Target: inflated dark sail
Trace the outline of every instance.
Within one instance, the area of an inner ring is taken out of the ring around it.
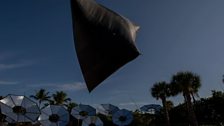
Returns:
[[[127,19],[95,2],[94,0],[71,0],[72,15],[73,19],[73,24],[75,44],[77,55],[81,68],[83,75],[87,85],[89,91],[91,91],[104,80],[123,65],[136,58],[139,54],[139,52],[135,45],[135,41],[136,31],[140,28]]]

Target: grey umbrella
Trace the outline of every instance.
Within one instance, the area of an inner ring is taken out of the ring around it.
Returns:
[[[6,97],[0,100],[0,102],[1,110],[2,114],[6,115],[9,119],[14,121],[17,122],[35,122],[38,118],[40,114],[40,111],[36,103],[34,102],[30,99],[25,96],[17,95],[7,95]]]
[[[103,123],[99,117],[95,116],[90,116],[86,118],[85,118],[82,123],[82,126],[103,126]]]
[[[39,120],[39,121],[42,125],[43,126],[66,126],[68,124],[69,120],[69,114],[67,110],[62,106],[58,105],[48,105],[48,106],[41,110],[41,114],[38,120]]]
[[[133,120],[133,116],[131,112],[125,109],[121,109],[123,110],[120,110],[113,114],[112,119],[113,123],[119,126],[126,126],[130,124]]]
[[[105,111],[108,115],[112,115],[120,109],[118,107],[111,104],[101,104],[101,105]]]
[[[81,119],[81,120],[88,117],[89,116],[95,116],[96,114],[96,109],[89,105],[87,105],[79,104],[79,105],[73,108],[71,112],[71,115],[77,119]]]
[[[16,121],[8,117],[6,117],[5,120],[9,123],[16,123]]]

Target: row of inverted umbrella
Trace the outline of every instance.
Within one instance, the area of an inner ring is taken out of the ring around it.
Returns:
[[[39,119],[38,119],[43,126],[64,126],[68,124],[69,120],[69,114],[67,110],[62,106],[52,105],[50,105],[48,106],[42,110],[42,114],[40,115]],[[80,120],[82,120],[82,126],[92,126],[90,125],[99,126],[103,126],[103,122],[101,121],[99,117],[96,116],[96,109],[88,105],[86,105],[80,104],[72,109],[71,115],[77,119]]]
[[[101,104],[102,108],[103,106],[104,111],[103,113],[107,115],[113,116],[112,117],[112,119],[113,123],[119,126],[124,126],[128,125],[132,122],[133,118],[132,112],[128,110],[124,109],[119,109],[118,107],[111,104]]]
[[[63,126],[67,124],[69,120],[69,114],[67,110],[62,106],[54,105],[50,105],[41,110],[38,108],[37,104],[25,96],[9,95],[1,100],[0,101],[1,111],[2,109],[1,113],[7,116],[6,118],[7,122],[11,123],[22,122],[34,122],[38,120],[43,126]],[[99,118],[95,116],[96,114],[96,109],[88,105],[84,105],[80,104],[72,109],[71,115],[77,119],[83,121],[82,125],[85,126],[93,125],[97,126],[101,126],[104,124],[103,123]],[[102,106],[108,113],[109,114],[113,115],[113,122],[118,125],[121,126],[128,123],[133,118],[131,114],[127,113],[128,111],[123,110],[119,110],[119,108],[110,104],[102,104]]]
[[[70,113],[77,119],[83,120],[82,126],[92,126],[94,123],[94,126],[103,126],[103,122],[97,117],[95,116],[96,114],[96,109],[88,105],[80,105],[71,110],[73,111]],[[130,111],[123,109],[121,110],[117,107],[111,104],[101,104],[101,105],[106,113],[108,114],[106,115],[112,115],[112,117],[113,123],[119,126],[124,126],[128,125],[132,122],[133,118],[132,113]]]
[[[6,121],[10,123],[30,122],[34,122],[38,121],[44,126],[64,126],[68,124],[69,120],[69,113],[63,106],[55,105],[49,105],[43,109],[41,111],[35,102],[25,96],[11,95],[7,95],[6,97],[0,100],[1,112],[3,114],[6,116]],[[103,122],[97,117],[95,116],[96,114],[96,109],[88,105],[84,105],[80,104],[72,109],[72,113],[71,113],[76,119],[80,119],[83,120],[82,126],[88,126],[91,124],[97,126],[103,126]]]
[[[25,96],[9,95],[6,96],[6,97],[1,100],[0,99],[1,113],[5,115],[6,115],[6,121],[10,123],[23,122],[34,122],[38,121],[44,126],[65,126],[69,121],[69,112],[63,106],[55,105],[49,105],[43,109],[41,111],[35,102]],[[87,126],[92,125],[99,126],[103,126],[103,122],[101,121],[99,117],[96,116],[96,109],[88,105],[79,104],[79,105],[73,108],[71,112],[72,116],[79,120],[82,120],[82,126]],[[123,126],[127,125],[131,123],[133,119],[133,116],[131,112],[125,109],[119,109],[118,107],[111,104],[101,104],[106,114],[112,116],[113,123],[119,126]],[[161,107],[160,105],[152,104],[148,105],[144,105],[139,109],[144,112],[150,112],[152,109],[156,113],[160,111]]]
[[[81,104],[77,106],[72,109],[71,114],[74,117],[79,120],[82,120],[82,126],[103,126],[103,122],[101,121],[99,117],[96,116],[96,109],[89,105],[85,105]]]

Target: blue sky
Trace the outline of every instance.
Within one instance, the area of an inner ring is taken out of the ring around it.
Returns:
[[[224,52],[224,22],[223,9],[224,1],[198,0],[199,1],[189,0],[188,1],[182,0],[128,0],[97,0],[98,2],[128,18],[140,26],[136,42],[138,47],[142,54],[135,60],[129,63],[120,69],[89,94],[86,88],[77,59],[73,42],[72,24],[69,0],[46,0],[42,1],[32,0],[8,0],[6,1],[0,1],[0,86],[1,91],[0,95],[14,94],[29,95],[35,93],[39,88],[44,88],[51,92],[63,90],[77,103],[91,104],[110,103],[120,106],[122,108],[128,108],[135,109],[144,104],[153,103],[161,103],[150,96],[149,90],[155,82],[162,81],[169,81],[172,75],[179,71],[189,70],[196,73],[201,76],[202,84],[199,94],[202,97],[208,97],[213,89],[220,90],[224,89],[222,82],[222,75],[224,72],[224,60],[223,56]],[[184,102],[181,96],[176,98],[170,98],[176,103]]]

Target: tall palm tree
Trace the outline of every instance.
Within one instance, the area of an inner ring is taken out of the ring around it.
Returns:
[[[52,103],[50,104],[61,105],[66,105],[66,103],[67,103],[72,100],[66,96],[68,95],[64,92],[62,91],[57,91],[56,93],[52,95],[53,99]]]
[[[192,99],[193,94],[196,94],[201,86],[200,77],[196,74],[191,72],[185,71],[187,72],[179,72],[175,75],[173,75],[171,84],[173,88],[172,87],[172,92],[175,92],[177,94],[182,93],[183,96],[185,100],[187,107],[189,119],[192,126],[198,126],[198,124],[195,113],[193,109]]]
[[[31,95],[30,97],[38,101],[38,103],[39,109],[41,106],[42,102],[47,101],[49,101],[51,96],[49,96],[49,92],[45,92],[47,91],[44,89],[39,89],[41,90],[37,91],[35,95]]]
[[[166,100],[168,96],[169,98],[170,94],[171,96],[169,88],[169,84],[168,84],[164,81],[160,82],[155,83],[151,89],[151,95],[158,100],[159,99],[163,100],[162,101],[163,106],[165,113],[166,122],[166,126],[170,126],[170,122],[169,115],[167,107],[167,100]]]

